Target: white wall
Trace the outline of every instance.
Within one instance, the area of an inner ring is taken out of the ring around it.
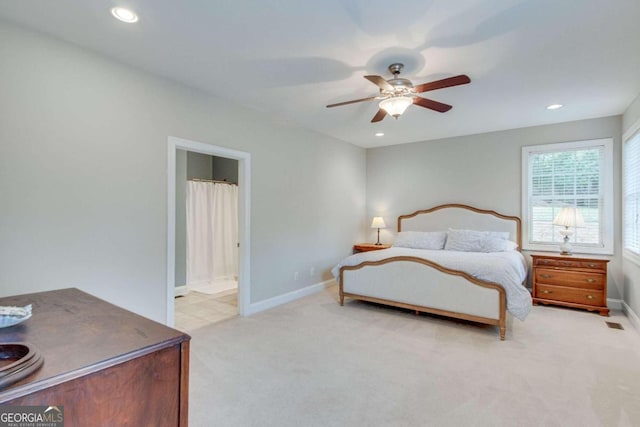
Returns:
[[[526,128],[371,149],[367,151],[367,206],[368,216],[383,215],[389,228],[381,232],[381,240],[392,241],[396,228],[396,216],[445,203],[462,203],[521,217],[521,147],[530,145],[603,138],[614,138],[614,218],[620,218],[620,172],[621,116],[611,117]],[[615,227],[615,253],[609,265],[610,275],[608,293],[610,298],[619,298],[622,294],[622,269],[621,264],[620,225],[618,220]],[[372,231],[369,236],[370,240],[375,238]]]
[[[622,125],[623,129],[623,134],[628,130],[635,124],[640,120],[640,93],[635,99],[629,106],[623,115],[623,121]]]
[[[623,262],[624,288],[623,294],[625,303],[629,306],[636,316],[640,316],[640,265],[624,257]],[[640,122],[640,95],[639,95],[628,108],[623,115],[623,134],[630,130],[632,127]]]
[[[365,216],[365,151],[351,145],[273,121],[260,114],[120,64],[78,47],[0,22],[0,270],[0,295],[10,295],[74,286],[161,322],[166,319],[167,136],[175,136],[252,153],[251,272],[252,303],[328,279],[330,267],[349,251],[362,229]],[[293,281],[293,271],[301,272],[299,281]],[[308,275],[310,267],[315,267],[316,275]]]

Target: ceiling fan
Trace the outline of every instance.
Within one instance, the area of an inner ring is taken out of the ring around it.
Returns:
[[[443,113],[451,109],[453,106],[417,96],[417,94],[438,89],[470,83],[470,78],[465,75],[460,75],[414,86],[410,80],[399,77],[404,65],[401,63],[393,63],[388,68],[394,77],[386,81],[383,77],[376,75],[368,75],[364,77],[379,87],[380,94],[376,96],[332,104],[325,106],[328,108],[374,100],[381,100],[379,104],[379,109],[370,122],[377,122],[382,120],[387,114],[397,119],[412,104]]]

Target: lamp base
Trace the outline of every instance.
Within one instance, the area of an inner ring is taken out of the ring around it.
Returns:
[[[569,241],[569,233],[562,233],[564,236],[563,242],[560,246],[560,250],[561,250],[560,254],[563,255],[572,255],[572,246]]]

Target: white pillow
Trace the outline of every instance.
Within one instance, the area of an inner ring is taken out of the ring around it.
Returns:
[[[502,252],[514,250],[519,246],[515,242],[508,240],[500,238],[492,237],[488,237],[484,240],[481,252],[488,252],[486,253],[495,252]]]
[[[484,241],[487,236],[487,232],[482,231],[449,229],[447,233],[446,244],[444,248],[446,250],[473,252],[481,252],[482,250]]]
[[[510,232],[485,231],[448,229],[445,250],[449,250],[471,252],[501,252],[516,249],[518,245],[508,239]]]
[[[488,237],[492,237],[505,240],[508,240],[510,236],[510,234],[507,230],[507,232],[495,231],[488,231],[486,232]]]
[[[418,249],[429,249],[438,250],[444,248],[447,235],[445,231],[433,232],[406,231],[404,232],[399,232],[393,245],[395,247],[402,247]]]

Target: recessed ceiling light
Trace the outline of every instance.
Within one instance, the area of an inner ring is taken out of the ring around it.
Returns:
[[[384,136],[384,133],[382,132],[379,132],[375,133],[375,135],[376,137],[380,137]]]
[[[564,106],[561,104],[552,104],[546,107],[549,110],[553,110],[558,109]]]
[[[117,19],[123,22],[128,23],[134,23],[138,21],[138,17],[136,13],[128,9],[119,7],[115,7],[111,9],[112,15]]]

